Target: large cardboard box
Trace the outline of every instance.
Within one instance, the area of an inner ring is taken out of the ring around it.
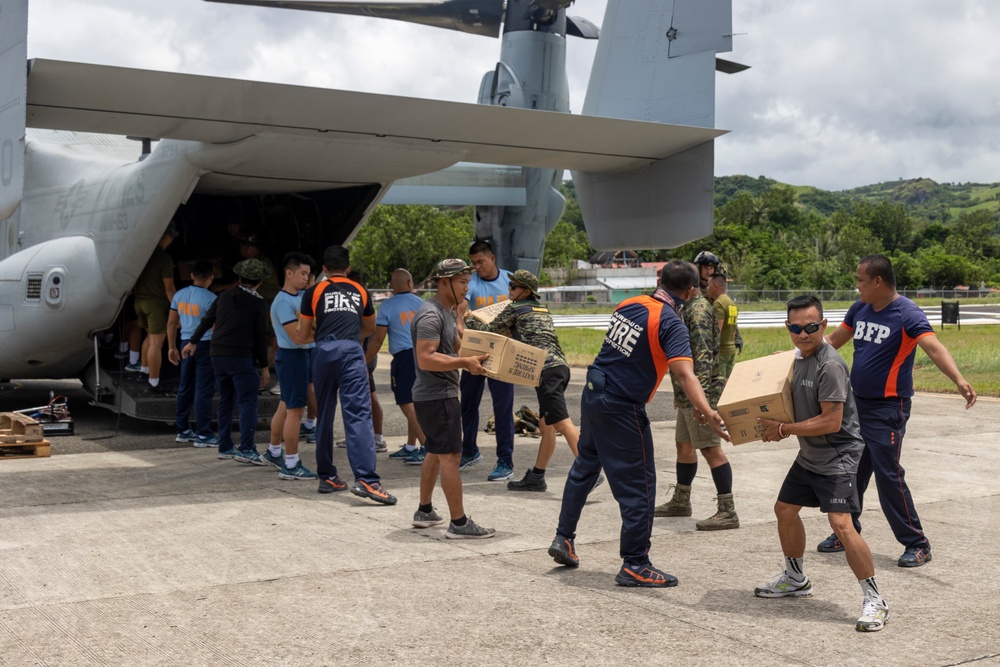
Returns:
[[[756,420],[760,417],[787,423],[795,421],[791,393],[792,381],[795,359],[795,350],[736,363],[719,402],[718,410],[725,422],[734,445],[743,444],[761,439],[763,429]]]
[[[503,300],[484,307],[469,311],[468,314],[477,319],[485,324],[489,324],[504,310],[512,303],[508,300]]]
[[[485,354],[491,355],[483,364],[488,376],[509,383],[535,387],[539,385],[541,372],[546,356],[546,351],[520,342],[503,335],[466,329],[462,337],[460,356],[475,356]]]

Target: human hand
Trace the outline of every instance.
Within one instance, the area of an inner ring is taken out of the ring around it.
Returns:
[[[486,371],[481,364],[486,361],[490,355],[488,354],[485,354],[477,356],[463,357],[466,361],[466,370],[475,375],[481,375],[486,374]]]
[[[762,434],[762,440],[765,442],[775,442],[783,439],[788,436],[781,431],[782,423],[774,420],[763,418],[757,418],[758,423],[764,426],[764,430]]]
[[[964,379],[957,384],[960,394],[967,400],[966,409],[970,408],[977,402],[977,394],[971,385]]]
[[[168,359],[172,365],[178,366],[180,361],[180,356],[176,348],[171,348],[168,352]]]
[[[196,345],[193,343],[188,343],[182,348],[181,353],[181,358],[185,359],[195,354],[196,352]]]

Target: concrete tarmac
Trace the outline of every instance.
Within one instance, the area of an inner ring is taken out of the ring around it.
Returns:
[[[485,480],[491,466],[492,436],[480,435],[486,461],[463,472],[466,512],[479,523],[498,529],[494,540],[445,540],[445,525],[421,530],[409,527],[418,499],[418,469],[378,456],[385,487],[400,499],[397,506],[380,506],[345,493],[318,495],[314,483],[279,480],[274,469],[218,460],[213,452],[173,443],[172,427],[125,420],[111,440],[54,439],[52,458],[0,460],[0,665],[668,665],[1000,665],[1000,638],[996,549],[1000,536],[1000,412],[997,400],[983,399],[969,412],[957,396],[915,396],[902,461],[925,529],[933,545],[933,561],[915,570],[895,566],[901,551],[881,514],[873,484],[863,522],[882,591],[890,604],[890,621],[881,633],[856,633],[862,593],[842,554],[816,554],[814,546],[831,532],[819,510],[802,511],[809,542],[804,564],[816,591],[810,599],[758,599],[752,591],[784,567],[771,506],[797,448],[793,440],[728,447],[741,529],[709,533],[695,531],[694,521],[714,513],[714,486],[703,462],[693,487],[694,518],[656,519],[650,558],[681,581],[677,588],[658,590],[617,588],[619,509],[606,484],[595,490],[584,512],[577,540],[580,568],[559,568],[548,555],[571,456],[561,438],[544,493],[517,493]],[[674,477],[673,425],[668,382],[653,405],[660,503]],[[110,431],[114,419],[71,399],[80,432]],[[514,450],[518,478],[533,461],[538,439],[519,436]],[[396,418],[386,429],[392,452],[404,442]],[[352,478],[343,448],[333,455],[344,479]],[[577,406],[582,370],[575,369],[570,403]],[[438,488],[434,504],[446,515],[445,501]],[[0,410],[12,409],[10,395],[0,395]],[[304,446],[304,460],[313,467],[313,447]],[[385,392],[386,416],[398,414]]]

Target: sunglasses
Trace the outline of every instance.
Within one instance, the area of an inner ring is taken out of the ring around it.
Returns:
[[[794,324],[789,324],[786,320],[786,328],[793,334],[798,335],[804,331],[807,334],[813,334],[821,328],[822,322],[812,323],[802,326]]]

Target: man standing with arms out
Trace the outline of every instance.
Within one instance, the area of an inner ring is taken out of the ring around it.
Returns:
[[[536,392],[539,403],[539,423],[541,438],[534,468],[527,471],[523,479],[510,481],[507,488],[513,490],[543,492],[548,490],[544,472],[555,450],[557,430],[564,437],[575,458],[578,452],[579,432],[569,416],[564,395],[570,379],[570,369],[559,343],[549,310],[539,302],[538,279],[527,270],[519,270],[508,276],[510,282],[509,297],[511,304],[486,326],[471,316],[466,319],[466,326],[508,336],[535,347],[546,350],[546,357]]]
[[[382,504],[393,505],[398,501],[382,487],[376,469],[376,457],[368,374],[360,339],[371,334],[375,325],[375,314],[367,289],[346,277],[350,270],[349,251],[341,246],[330,246],[324,253],[323,263],[328,278],[308,289],[303,296],[300,317],[300,341],[316,340],[312,372],[318,403],[317,472],[320,480],[318,490],[321,494],[345,490],[348,486],[339,479],[333,460],[333,424],[339,394],[345,431],[348,459],[356,480],[350,489],[353,494]]]
[[[318,476],[302,464],[298,452],[301,419],[308,402],[313,342],[303,342],[298,329],[303,291],[309,283],[313,259],[303,253],[293,252],[285,256],[283,263],[284,283],[271,304],[270,315],[278,346],[275,361],[281,400],[271,422],[271,438],[269,446],[263,457],[265,461],[277,469],[280,478],[291,480],[313,480]],[[281,441],[286,446],[282,453]]]
[[[174,262],[166,251],[178,233],[172,220],[165,231],[134,286],[135,306],[139,327],[146,330],[147,336],[141,348],[141,373],[148,373],[148,382],[147,389],[150,393],[163,395],[167,393],[159,384],[162,361],[162,350],[166,335],[166,326],[171,303],[176,291],[174,280]]]
[[[956,386],[970,408],[976,403],[976,391],[963,377],[949,352],[937,338],[924,313],[910,300],[897,293],[894,273],[890,260],[882,255],[868,255],[860,260],[855,278],[860,300],[849,308],[842,324],[826,338],[836,350],[853,338],[854,355],[851,373],[851,384],[856,397],[861,431],[865,446],[858,471],[858,491],[861,502],[854,515],[855,527],[860,533],[860,516],[863,506],[863,497],[873,472],[882,509],[896,538],[906,548],[896,564],[901,567],[918,567],[931,560],[931,547],[923,531],[906,482],[900,456],[913,393],[912,372],[916,346],[920,347],[934,363]],[[835,533],[817,546],[820,552],[843,552],[845,546]]]
[[[697,423],[692,403],[681,389],[677,376],[671,376],[676,414],[675,442],[677,450],[676,467],[677,481],[672,499],[654,510],[656,517],[689,517],[692,513],[690,498],[692,486],[698,467],[698,450],[709,464],[717,495],[717,511],[713,516],[696,522],[696,530],[709,531],[739,528],[739,520],[735,508],[732,490],[733,480],[732,468],[722,448],[720,437],[708,426]],[[681,318],[690,333],[690,344],[695,374],[711,407],[716,408],[726,382],[719,365],[719,348],[720,332],[713,307],[703,295],[697,292],[686,304],[681,313]]]
[[[737,350],[735,342],[735,335],[737,330],[738,310],[736,305],[727,293],[727,277],[725,273],[717,272],[710,277],[707,289],[707,297],[712,303],[720,331],[719,362],[721,374],[727,381],[734,367]]]
[[[485,376],[462,372],[461,377],[461,398],[463,439],[462,470],[481,462],[482,457],[476,442],[479,425],[479,408],[485,385],[489,386],[492,399],[497,447],[497,464],[487,477],[488,481],[501,481],[510,479],[513,475],[513,453],[514,431],[513,408],[514,394],[513,385]],[[458,314],[460,324],[466,315],[466,310],[475,310],[508,299],[509,287],[508,273],[497,267],[496,259],[491,246],[487,241],[477,241],[470,246],[470,259],[475,271],[469,283],[468,305],[460,305]]]
[[[269,379],[267,360],[267,305],[256,291],[267,274],[267,266],[255,259],[246,259],[234,266],[233,271],[239,278],[239,284],[221,293],[214,302],[181,352],[182,359],[195,354],[202,337],[214,327],[210,344],[211,359],[219,390],[217,417],[219,432],[219,458],[261,466],[267,465],[257,452],[254,438],[257,424],[258,388],[267,386]],[[238,450],[234,448],[231,435],[235,399],[239,414],[240,446]]]
[[[615,580],[621,586],[668,587],[677,585],[678,579],[654,567],[648,558],[655,500],[656,477],[651,430],[645,408],[668,370],[679,379],[679,385],[700,413],[698,422],[712,424],[713,430],[728,441],[720,415],[711,408],[694,373],[688,332],[676,311],[699,291],[697,268],[685,262],[673,261],[662,267],[658,290],[651,296],[641,296],[626,300],[614,312],[601,350],[589,370],[581,402],[581,435],[579,453],[569,473],[565,487],[557,532],[548,552],[559,564],[575,568],[579,563],[574,544],[576,530],[585,502],[603,467],[614,496],[620,506],[622,521],[620,553],[624,563]]]
[[[380,304],[376,318],[376,330],[369,341],[365,362],[369,362],[377,356],[387,335],[389,340],[389,351],[392,356],[390,371],[391,386],[397,405],[407,420],[407,441],[398,451],[389,454],[389,458],[415,463],[422,462],[420,450],[425,438],[414,412],[412,393],[416,370],[414,359],[411,325],[417,311],[425,302],[413,292],[413,282],[411,274],[406,269],[398,268],[392,273],[390,285],[394,295]]]
[[[821,302],[807,294],[788,301],[786,326],[797,351],[792,386],[794,413],[798,421],[788,424],[766,419],[757,420],[765,426],[763,441],[779,441],[793,434],[798,437],[800,450],[783,483],[774,507],[785,564],[785,570],[769,582],[755,589],[755,596],[769,598],[811,596],[814,588],[803,570],[806,531],[799,515],[803,506],[817,507],[828,516],[829,523],[846,549],[848,563],[863,592],[863,609],[855,628],[861,632],[881,631],[888,618],[888,605],[880,594],[875,580],[873,559],[869,547],[852,525],[850,513],[860,508],[856,476],[859,461],[864,448],[846,364],[837,352],[823,338],[827,325]]]
[[[415,414],[425,435],[426,456],[421,467],[419,505],[412,522],[413,527],[425,528],[440,524],[443,520],[432,507],[433,490],[439,475],[451,518],[445,537],[453,539],[485,539],[495,536],[495,529],[481,527],[465,514],[459,465],[462,453],[461,405],[458,398],[459,386],[459,369],[478,375],[483,373],[482,363],[489,355],[457,357],[460,342],[455,311],[464,300],[468,291],[470,267],[461,259],[447,259],[438,263],[432,277],[436,279],[438,293],[418,308],[411,329],[416,366],[416,379],[413,389]]]
[[[196,354],[182,360],[177,347],[177,333],[180,329],[181,348],[185,346],[217,297],[209,289],[215,277],[213,263],[208,260],[198,260],[193,265],[191,273],[194,284],[178,291],[172,299],[167,325],[168,359],[175,366],[180,365],[180,378],[176,400],[176,442],[188,442],[199,448],[217,447],[218,441],[211,430],[212,408],[215,380],[210,352],[211,331],[208,331],[196,347]],[[192,432],[189,419],[193,407],[196,427]]]

